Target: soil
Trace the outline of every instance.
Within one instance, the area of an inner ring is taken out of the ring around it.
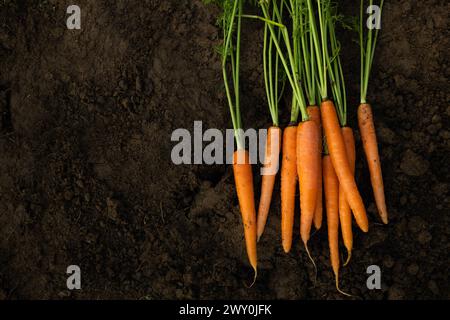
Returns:
[[[314,282],[314,270],[299,240],[296,226],[294,249],[289,255],[283,254],[280,242],[279,197],[275,197],[267,228],[259,246],[259,277],[252,289],[246,286],[252,278],[245,252],[241,222],[230,165],[174,165],[171,161],[171,132],[178,127],[192,131],[194,120],[202,120],[204,128],[228,129],[231,125],[223,89],[219,59],[214,49],[220,42],[220,33],[215,24],[218,9],[195,0],[156,0],[76,1],[82,11],[82,30],[68,30],[66,9],[73,1],[59,0],[19,1],[3,0],[0,7],[0,299],[345,299],[336,291],[329,261],[326,227],[314,234],[309,247],[318,264],[318,281]],[[350,265],[342,269],[341,287],[353,295],[366,299],[449,299],[450,183],[449,179],[450,121],[448,2],[443,0],[386,2],[382,30],[369,91],[377,125],[390,218],[388,227],[380,224],[373,201],[367,168],[358,138],[357,179],[372,222],[368,235],[355,230],[355,249]],[[242,70],[243,123],[258,128],[267,127],[269,121],[262,75],[262,31],[260,22],[246,20],[244,24]],[[356,127],[355,116],[359,93],[359,52],[349,32],[342,32],[351,124]],[[79,265],[82,272],[82,290],[69,291],[66,286],[68,265]],[[382,290],[367,290],[367,267],[378,264],[382,272]],[[341,1],[344,14],[356,14],[358,10],[350,1]],[[284,123],[288,121],[288,109],[286,105],[280,113]]]

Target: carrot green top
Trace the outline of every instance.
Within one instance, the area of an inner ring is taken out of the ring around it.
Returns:
[[[328,8],[326,14],[326,18],[328,26],[330,48],[331,58],[327,60],[327,65],[330,81],[330,85],[332,92],[340,123],[343,127],[347,125],[347,104],[345,83],[343,71],[340,58],[340,44],[336,38],[335,29],[336,22],[339,18],[337,14],[336,5]]]
[[[380,29],[379,20],[374,33],[373,28],[368,28],[367,35],[365,35],[364,29],[364,0],[361,0],[360,16],[359,23],[359,40],[361,55],[361,68],[360,72],[361,82],[361,90],[360,103],[367,103],[367,96],[368,84],[373,63],[374,54],[376,46],[378,35]],[[384,1],[385,0],[381,0],[379,8],[380,8],[380,19]],[[370,7],[373,6],[373,0],[370,0],[369,3]]]
[[[298,0],[289,0],[289,6],[286,4],[287,0],[281,0],[278,5],[278,1],[260,1],[260,6],[262,10],[264,18],[268,21],[272,21],[272,23],[267,23],[266,25],[270,33],[272,41],[276,48],[280,60],[284,68],[285,73],[293,92],[293,100],[291,112],[291,122],[296,124],[300,112],[302,116],[302,121],[308,120],[309,118],[306,110],[306,106],[304,94],[302,90],[297,68],[299,60],[298,51],[292,49],[291,38],[288,29],[284,23],[281,9],[286,6],[292,15],[295,11],[292,10],[295,6]],[[275,25],[278,27],[281,33],[281,40],[275,29]],[[282,49],[283,44],[286,52],[285,54]],[[293,18],[293,22],[295,22],[296,18]]]

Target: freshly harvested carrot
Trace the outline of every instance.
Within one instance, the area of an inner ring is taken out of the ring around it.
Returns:
[[[370,173],[370,177],[376,205],[383,223],[388,224],[388,214],[386,206],[382,173],[376,134],[371,106],[366,103],[361,103],[358,109],[358,122],[361,136],[366,157]]]
[[[256,279],[257,267],[257,246],[256,217],[253,186],[253,176],[248,151],[239,148],[234,154],[233,161],[233,167],[236,189],[244,228],[244,232],[246,243],[246,247],[249,261],[255,272],[255,277]]]
[[[381,166],[373,117],[371,106],[367,102],[368,86],[374,59],[374,55],[380,28],[365,28],[364,16],[365,3],[361,0],[359,26],[360,62],[361,69],[360,76],[361,85],[360,96],[360,105],[358,109],[358,122],[364,149],[370,173],[370,177],[375,200],[380,217],[386,225],[388,222],[388,214],[386,206]],[[379,13],[381,15],[383,8],[384,0],[380,0]]]
[[[339,239],[339,224],[338,201],[339,182],[334,169],[331,158],[328,154],[323,157],[323,165],[322,163],[323,171],[325,198],[328,233],[328,240],[329,244],[331,265],[335,276],[336,286],[337,290],[343,294],[348,295],[339,289],[339,269],[340,265],[339,252],[339,247],[338,243]]]
[[[352,218],[351,210],[346,198],[344,190],[340,185],[339,187],[339,215],[343,240],[343,241],[348,253],[346,263],[345,261],[344,266],[347,265],[350,260],[353,246]],[[342,132],[351,171],[354,176],[356,158],[355,143],[353,132],[350,127],[343,127]]]
[[[345,192],[347,200],[354,214],[357,223],[363,232],[368,232],[368,221],[365,207],[362,199],[357,187],[354,176],[350,167],[349,161],[346,150],[344,141],[333,102],[329,100],[324,100],[321,105],[321,110],[322,122],[328,147],[332,163],[338,177],[340,183]]]
[[[270,207],[276,175],[277,175],[279,164],[279,160],[281,141],[281,130],[279,127],[271,126],[268,131],[266,143],[264,171],[262,177],[261,193],[257,217],[257,239],[259,240],[264,231]]]
[[[300,221],[300,232],[301,238],[306,247],[310,237],[310,232],[316,208],[318,183],[318,175],[320,157],[318,152],[320,143],[318,129],[315,121],[310,120],[308,121],[300,122],[297,129],[297,171],[299,179],[301,216]]]
[[[323,191],[322,186],[322,161],[321,156],[323,147],[322,140],[322,129],[320,113],[318,106],[308,106],[307,109],[308,114],[311,120],[315,122],[318,129],[319,137],[319,148],[318,153],[319,151],[318,172],[318,180],[317,195],[316,206],[314,214],[314,225],[316,229],[320,229],[322,224],[323,209],[322,196]]]
[[[297,166],[296,162],[297,128],[296,126],[289,126],[284,130],[282,146],[282,156],[281,179],[281,222],[282,242],[283,248],[286,253],[290,251],[292,244],[292,240],[294,220],[295,201],[295,197],[297,182]]]

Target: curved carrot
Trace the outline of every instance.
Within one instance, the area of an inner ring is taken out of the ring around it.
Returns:
[[[352,215],[351,210],[347,201],[344,190],[340,185],[339,188],[339,214],[343,241],[348,253],[347,259],[344,265],[348,264],[350,260],[353,246],[352,219]],[[350,167],[353,175],[355,171],[356,152],[355,149],[355,142],[353,132],[350,127],[343,127],[342,132]]]
[[[297,182],[296,150],[297,126],[290,126],[284,129],[282,150],[283,154],[282,157],[281,180],[281,222],[282,242],[283,248],[286,253],[290,251],[292,244],[292,240],[294,220],[295,201],[295,197]]]
[[[298,126],[297,131],[297,171],[299,179],[300,199],[300,207],[301,211],[300,222],[300,234],[305,247],[310,238],[310,232],[315,212],[317,199],[318,177],[318,165],[320,158],[318,150],[319,150],[319,137],[317,125],[313,120],[301,122]]]
[[[234,152],[233,163],[233,168],[237,194],[244,228],[244,232],[246,243],[246,247],[249,261],[255,272],[255,278],[257,271],[257,256],[256,217],[253,186],[253,176],[248,151],[244,150],[238,150]]]
[[[323,172],[324,184],[325,198],[328,233],[328,237],[331,265],[335,275],[336,287],[339,292],[346,294],[339,289],[339,269],[340,265],[338,240],[339,234],[339,224],[338,201],[339,182],[332,164],[332,158],[327,154],[323,159]]]
[[[377,141],[371,106],[368,104],[361,104],[358,109],[358,122],[363,145],[370,173],[370,177],[376,204],[383,223],[388,224],[388,214],[386,206],[382,173]]]
[[[318,173],[318,178],[317,197],[316,206],[314,216],[314,225],[316,229],[320,229],[322,224],[323,208],[322,192],[323,194],[322,185],[322,160],[321,158],[323,146],[322,141],[322,126],[321,122],[320,109],[316,106],[307,106],[307,112],[311,120],[315,122],[317,126],[319,134],[319,150]]]
[[[281,139],[281,128],[273,126],[268,129],[266,145],[264,170],[268,171],[262,174],[261,193],[257,217],[257,239],[259,240],[264,231],[269,211],[276,177],[278,170]],[[276,143],[272,143],[276,138]]]
[[[327,100],[321,103],[321,113],[323,126],[331,159],[340,183],[345,192],[347,200],[354,214],[357,223],[363,232],[368,232],[368,223],[366,211],[363,201],[357,187],[354,176],[351,171],[347,155],[344,141],[333,102],[329,100]]]

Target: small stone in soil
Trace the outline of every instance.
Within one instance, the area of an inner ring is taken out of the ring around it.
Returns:
[[[392,286],[388,291],[388,299],[391,300],[401,300],[403,299],[405,294],[403,290],[400,288],[396,286]]]
[[[383,261],[384,266],[388,268],[392,268],[393,267],[395,262],[394,262],[393,258],[389,255],[387,255]]]
[[[414,263],[410,265],[407,268],[407,272],[411,275],[417,275],[418,271],[419,273],[419,268],[418,264]]]

